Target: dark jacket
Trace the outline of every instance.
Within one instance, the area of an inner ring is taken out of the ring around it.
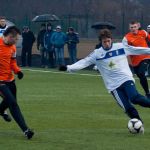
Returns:
[[[22,42],[22,46],[25,47],[32,47],[32,46],[35,41],[35,37],[32,31],[27,31],[29,32],[23,32],[22,35],[23,41]]]
[[[49,30],[47,30],[44,35],[44,48],[49,51],[52,51],[52,47],[51,38],[54,32],[55,31]]]
[[[68,46],[69,49],[72,49],[76,48],[77,43],[79,43],[79,38],[77,33],[67,33],[67,38],[66,42]]]
[[[42,30],[38,33],[37,40],[37,44],[38,50],[40,45],[43,47],[44,47],[44,35],[46,31],[45,29],[43,30]]]

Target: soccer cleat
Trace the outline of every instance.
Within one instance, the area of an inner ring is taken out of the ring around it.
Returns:
[[[34,132],[32,130],[28,129],[24,132],[24,133],[27,138],[27,139],[31,139],[34,134]]]
[[[10,122],[11,122],[12,119],[11,118],[7,113],[0,113],[0,114],[3,118],[5,121]]]

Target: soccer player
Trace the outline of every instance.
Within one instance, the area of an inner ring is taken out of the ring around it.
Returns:
[[[30,139],[31,139],[34,134],[34,132],[30,130],[26,124],[16,99],[16,86],[14,77],[13,72],[16,74],[17,74],[18,78],[21,79],[23,78],[23,73],[22,73],[20,68],[17,66],[16,59],[16,48],[14,44],[16,44],[18,36],[20,33],[19,29],[17,27],[13,26],[12,27],[8,27],[3,34],[3,36],[4,37],[0,38],[0,92],[3,98],[3,100],[0,105],[0,115],[4,117],[4,120],[7,114],[4,114],[4,112],[8,107],[9,109],[11,114],[18,125],[24,133],[27,138]]]
[[[124,47],[122,43],[113,43],[112,41],[112,37],[111,32],[107,29],[105,29],[100,32],[100,38],[103,46],[98,49],[95,49],[90,55],[74,64],[65,66],[62,66],[58,69],[61,71],[65,71],[72,72],[80,70],[93,64],[97,65],[98,69],[101,74],[104,81],[106,87],[116,100],[117,102],[124,110],[130,118],[136,118],[141,120],[139,115],[137,111],[133,105],[131,104],[137,104],[144,107],[150,107],[150,100],[138,93],[135,86],[133,76],[130,70],[126,56],[131,54],[134,55],[143,54],[145,53],[150,54],[150,48],[134,47],[130,46]]]
[[[149,99],[150,97],[150,93],[147,79],[145,73],[146,72],[149,65],[149,63],[150,55],[140,55],[136,56],[134,55],[130,55],[131,65],[133,68],[135,73],[138,77],[140,79],[140,83],[142,86],[145,92],[145,94]],[[147,42],[147,40],[150,41],[150,35],[144,30],[139,30],[139,22],[131,22],[129,25],[130,32],[124,36],[123,43],[125,45],[129,45],[137,47],[148,47]]]

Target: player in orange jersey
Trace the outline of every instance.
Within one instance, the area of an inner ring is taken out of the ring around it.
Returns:
[[[133,67],[135,74],[139,77],[140,81],[141,84],[144,90],[147,97],[150,98],[150,93],[147,79],[145,75],[145,73],[149,64],[150,55],[139,55],[135,56],[131,55],[130,58],[131,62],[131,66]],[[147,43],[147,39],[150,40],[150,35],[144,30],[139,30],[139,22],[131,22],[129,25],[130,32],[126,34],[123,40],[123,44],[126,45],[131,45],[137,47],[148,47]]]
[[[15,82],[14,75],[13,73],[17,74],[18,78],[21,79],[23,78],[23,73],[22,73],[20,68],[17,66],[16,59],[16,48],[14,44],[16,44],[18,37],[18,36],[20,33],[19,29],[14,26],[10,27],[9,26],[3,34],[3,37],[0,38],[0,92],[3,98],[3,100],[0,105],[0,115],[3,116],[4,119],[7,119],[7,117],[4,113],[4,112],[8,107],[9,109],[11,114],[16,122],[22,130],[27,138],[29,139],[33,137],[34,132],[30,130],[26,124],[16,99],[16,86]]]

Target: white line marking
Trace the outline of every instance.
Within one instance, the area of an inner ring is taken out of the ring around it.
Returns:
[[[68,74],[75,75],[88,76],[94,76],[97,77],[102,75],[87,74],[74,73],[64,72],[58,71],[57,73],[57,71],[43,70],[29,69],[22,69],[22,70],[36,72],[43,72],[48,73],[61,74]]]
[[[99,75],[90,74],[76,73],[72,73],[66,72],[56,71],[44,70],[30,69],[26,69],[22,68],[22,70],[36,72],[40,72],[47,73],[60,74],[66,74],[71,75],[69,74],[74,75],[88,76],[98,77],[102,77],[103,76],[99,74]],[[134,77],[134,79],[138,79],[140,78]],[[147,80],[150,80],[148,77]]]

